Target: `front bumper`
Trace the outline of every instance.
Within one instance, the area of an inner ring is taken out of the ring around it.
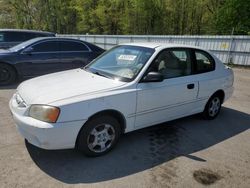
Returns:
[[[19,132],[28,142],[38,147],[45,149],[63,149],[74,148],[78,133],[85,122],[84,120],[67,122],[49,123],[44,122],[40,121],[28,116],[24,112],[24,108],[20,109],[17,104],[13,96],[9,103],[9,105],[14,121]]]

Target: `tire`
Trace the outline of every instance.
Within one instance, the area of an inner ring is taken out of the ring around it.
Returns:
[[[221,109],[222,100],[221,99],[219,95],[213,95],[209,100],[206,105],[204,110],[202,114],[204,119],[210,120],[215,119],[218,115]]]
[[[121,134],[121,128],[117,120],[114,118],[110,116],[99,116],[89,120],[83,127],[80,132],[78,136],[77,143],[77,149],[81,151],[86,155],[91,157],[95,157],[103,155],[112,150],[118,141]]]
[[[16,71],[13,69],[15,68],[13,68],[7,64],[4,64],[0,63],[0,85],[8,85],[14,83],[17,77]]]

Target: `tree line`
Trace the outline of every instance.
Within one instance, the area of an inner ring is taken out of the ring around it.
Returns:
[[[242,35],[250,35],[250,0],[66,0],[0,0],[0,28],[18,28],[44,30],[62,34],[100,34],[121,35],[126,34],[133,35],[135,34],[150,35],[228,35],[232,33]]]

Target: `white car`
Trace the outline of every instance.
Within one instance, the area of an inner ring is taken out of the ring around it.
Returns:
[[[208,51],[192,46],[172,44],[138,43],[118,45],[100,56],[84,68],[55,73],[35,78],[21,83],[9,104],[15,123],[20,134],[32,144],[45,149],[63,149],[76,147],[87,155],[92,156],[99,156],[111,150],[117,142],[121,134],[156,124],[194,114],[201,113],[207,119],[214,119],[220,111],[222,103],[232,95],[234,78],[233,71]]]

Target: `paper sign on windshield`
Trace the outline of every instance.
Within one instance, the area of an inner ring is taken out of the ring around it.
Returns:
[[[118,60],[132,61],[134,61],[135,60],[137,56],[135,55],[120,55],[118,58]]]

